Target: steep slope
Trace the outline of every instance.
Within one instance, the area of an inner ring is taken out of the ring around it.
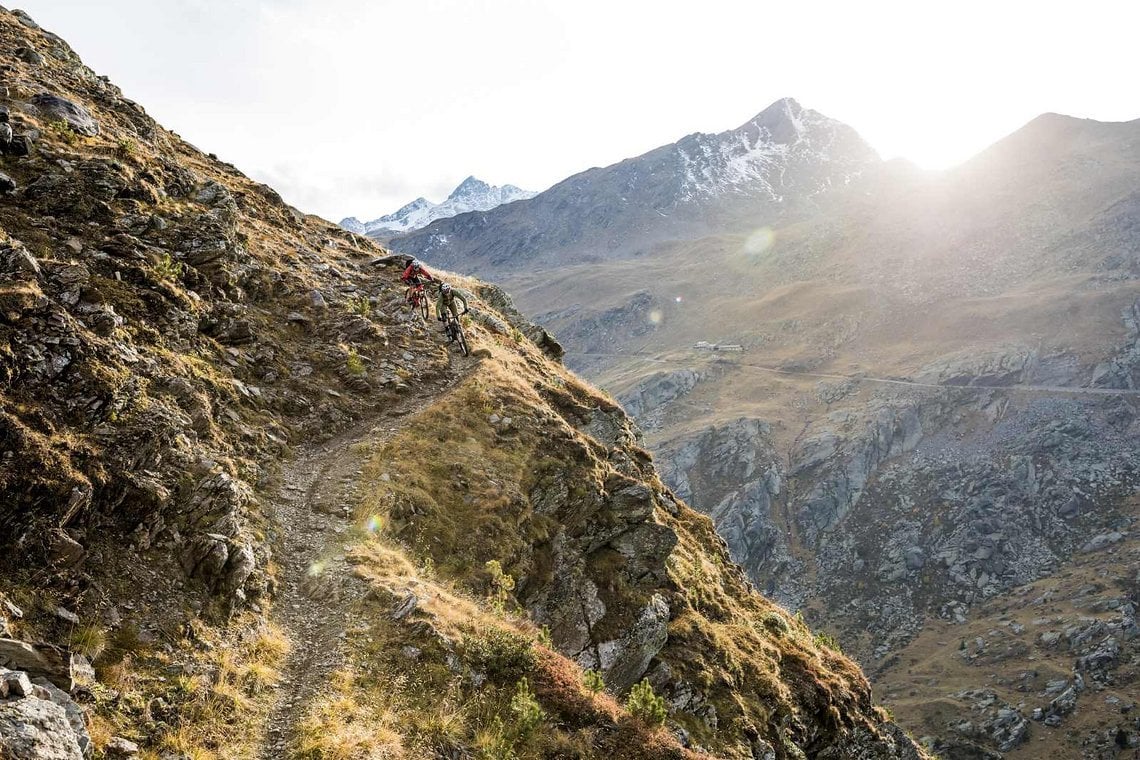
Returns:
[[[493,278],[524,269],[528,271],[571,263],[606,260],[647,252],[657,243],[679,238],[688,239],[727,226],[770,224],[813,207],[817,194],[845,183],[878,160],[872,149],[848,126],[803,107],[790,98],[777,101],[739,128],[714,135],[698,133],[609,167],[592,169],[573,176],[533,198],[485,213],[467,214],[436,223],[416,233],[392,239],[392,246],[401,251],[424,256],[441,265]]]
[[[469,175],[442,203],[434,204],[421,197],[390,214],[368,222],[361,222],[353,216],[340,221],[340,226],[357,234],[366,234],[379,239],[401,233],[405,233],[420,229],[435,221],[474,211],[487,211],[508,203],[533,197],[537,193],[520,189],[512,185],[492,186]]]
[[[916,758],[922,755],[878,707],[858,667],[750,588],[711,526],[663,486],[622,409],[555,362],[557,343],[521,318],[498,288],[455,277],[475,308],[468,330],[478,358],[457,358],[433,330],[408,315],[396,277],[405,260],[284,204],[277,194],[165,131],[26,14],[0,10],[8,107],[29,154],[2,160],[11,188],[0,199],[0,539],[8,549],[0,558],[0,753],[17,759],[91,754],[210,758],[333,757]]]

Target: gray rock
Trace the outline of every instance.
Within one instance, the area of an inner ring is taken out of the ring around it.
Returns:
[[[394,608],[390,614],[391,620],[400,621],[411,615],[417,609],[419,601],[417,596],[412,592],[408,592],[398,605]]]
[[[83,106],[60,96],[45,92],[32,97],[30,101],[40,112],[45,118],[60,120],[66,122],[70,128],[78,134],[91,137],[101,134],[99,126],[88,110]]]
[[[661,650],[667,639],[667,626],[670,612],[668,605],[660,595],[654,595],[643,610],[634,624],[621,639],[599,643],[597,649],[600,660],[598,664],[603,674],[606,684],[616,692],[620,693],[630,688],[642,678],[654,656]]]
[[[0,668],[0,698],[15,697],[23,697],[32,695],[32,683],[26,672],[18,671],[12,671]]]
[[[63,709],[68,723],[75,738],[76,743],[84,757],[90,758],[93,753],[94,748],[86,727],[86,719],[83,709],[71,699],[68,693],[60,689],[50,681],[45,678],[37,678],[32,680],[37,688],[43,688],[46,692],[46,697],[50,702]]]
[[[45,644],[34,644],[9,638],[0,638],[0,666],[15,670],[26,672],[33,682],[38,678],[46,678],[67,691],[71,691],[75,684],[75,668],[83,665],[75,660],[75,656],[61,648]]]
[[[50,701],[34,698],[0,701],[0,755],[8,760],[84,760],[85,756],[73,727],[64,708]]]
[[[7,174],[0,172],[0,194],[8,194],[14,192],[17,188],[16,182]]]
[[[113,737],[104,750],[105,756],[112,760],[120,760],[135,757],[139,754],[139,748],[137,744],[123,737]]]
[[[1124,538],[1124,534],[1116,531],[1100,534],[1095,536],[1081,547],[1081,551],[1086,553],[1101,550],[1119,542]]]

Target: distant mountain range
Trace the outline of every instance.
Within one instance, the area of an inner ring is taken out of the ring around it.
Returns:
[[[528,200],[483,214],[459,215],[401,236],[392,243],[402,251],[428,256],[438,265],[494,275],[496,268],[516,269],[521,258],[533,267],[545,262],[559,263],[619,257],[645,251],[662,241],[694,237],[723,228],[730,219],[742,216],[772,220],[798,207],[811,206],[822,191],[847,184],[880,157],[851,127],[785,98],[777,101],[738,128],[717,134],[698,133],[610,166],[583,171]]]
[[[414,231],[430,224],[434,221],[473,211],[486,211],[514,201],[532,198],[537,194],[512,185],[494,186],[469,175],[442,203],[437,204],[420,197],[396,211],[368,222],[362,222],[353,216],[340,221],[341,226],[355,233],[379,237]]]

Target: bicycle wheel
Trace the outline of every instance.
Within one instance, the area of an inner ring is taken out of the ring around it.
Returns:
[[[423,321],[427,324],[429,317],[429,304],[426,295],[421,295],[420,300],[420,311]]]
[[[462,352],[465,357],[470,355],[469,347],[464,333],[460,324],[457,321],[454,325],[454,329],[459,346]]]

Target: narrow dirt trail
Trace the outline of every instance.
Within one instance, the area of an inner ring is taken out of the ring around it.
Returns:
[[[266,722],[260,760],[287,759],[307,706],[344,661],[344,637],[352,601],[366,590],[350,572],[344,553],[354,534],[354,513],[359,502],[359,479],[362,467],[371,450],[389,440],[405,426],[405,419],[428,406],[465,376],[477,360],[464,360],[452,355],[452,370],[446,381],[416,385],[379,414],[361,422],[326,443],[304,450],[282,468],[275,491],[266,495],[282,538],[278,545],[279,585],[270,618],[284,628],[292,645],[276,690],[275,705]]]

